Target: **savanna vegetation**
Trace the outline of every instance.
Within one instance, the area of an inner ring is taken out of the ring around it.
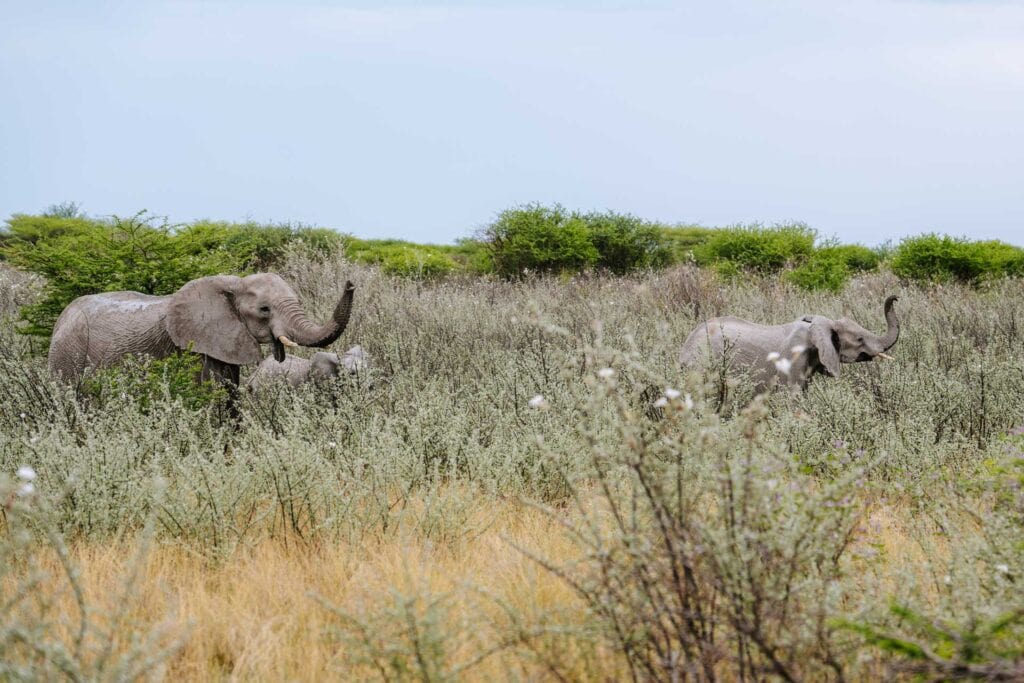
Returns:
[[[0,679],[493,680],[1021,680],[1024,671],[1024,330],[1024,290],[1015,247],[925,235],[882,250],[820,242],[807,226],[731,228],[666,227],[611,213],[574,213],[558,207],[528,206],[504,212],[474,239],[446,248],[362,240],[306,228],[201,222],[173,227],[139,216],[99,221],[68,211],[11,218],[0,242],[0,539]],[[44,334],[63,301],[87,290],[129,288],[162,293],[199,274],[264,270],[281,272],[312,312],[325,319],[346,278],[358,286],[353,318],[339,344],[359,343],[377,359],[370,377],[241,397],[237,419],[225,417],[222,391],[190,381],[196,367],[188,356],[128,363],[72,388],[53,382],[46,371]],[[780,323],[810,312],[853,318],[883,330],[881,301],[897,293],[903,331],[892,361],[847,365],[840,378],[815,380],[804,394],[779,391],[753,399],[746,379],[677,369],[678,346],[700,319],[721,313]]]

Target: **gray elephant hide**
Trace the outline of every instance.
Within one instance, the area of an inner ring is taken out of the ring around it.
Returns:
[[[276,382],[286,382],[294,388],[308,382],[315,382],[329,379],[343,374],[352,375],[360,375],[366,373],[371,366],[370,356],[357,344],[340,356],[334,353],[316,352],[309,360],[288,354],[284,361],[279,363],[272,356],[264,359],[248,380],[248,386],[254,389],[262,389]]]
[[[699,325],[687,338],[680,354],[680,366],[693,368],[705,367],[710,363],[726,363],[727,369],[749,372],[759,393],[776,384],[783,384],[804,389],[815,373],[838,377],[841,363],[863,362],[888,357],[885,352],[895,344],[899,334],[899,322],[892,304],[898,299],[890,295],[883,306],[888,329],[884,335],[876,335],[848,318],[832,319],[822,316],[805,316],[790,323],[779,325],[765,325],[730,316],[711,319]]]

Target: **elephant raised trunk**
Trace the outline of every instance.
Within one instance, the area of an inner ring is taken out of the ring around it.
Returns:
[[[885,300],[884,307],[884,311],[887,324],[887,333],[881,338],[882,352],[887,351],[895,344],[898,339],[900,331],[900,325],[899,320],[894,309],[894,304],[898,299],[896,295],[891,295]]]
[[[318,325],[309,320],[298,301],[294,300],[287,302],[281,307],[286,319],[284,335],[279,335],[276,341],[284,345],[292,345],[288,342],[301,346],[322,348],[326,347],[338,339],[344,331],[349,321],[355,288],[351,282],[346,282],[345,290],[335,309],[331,319],[322,325]],[[278,344],[275,343],[275,356]]]

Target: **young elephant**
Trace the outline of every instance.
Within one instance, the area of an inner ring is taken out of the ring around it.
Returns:
[[[893,306],[897,296],[889,296],[883,306],[888,329],[884,335],[875,335],[848,318],[835,320],[820,316],[805,316],[788,324],[768,326],[733,317],[714,318],[698,326],[687,338],[680,355],[680,364],[685,367],[698,367],[710,357],[716,360],[727,358],[730,368],[751,371],[756,390],[759,394],[776,382],[804,389],[812,376],[817,372],[838,378],[841,363],[871,361],[878,357],[890,358],[885,352],[895,344],[899,335],[900,325]]]
[[[296,387],[307,382],[314,382],[336,377],[343,371],[349,375],[355,375],[366,372],[370,366],[370,356],[358,345],[351,348],[339,357],[336,353],[316,352],[309,360],[287,354],[284,361],[279,363],[272,357],[266,358],[249,379],[248,385],[257,390],[277,381],[287,381],[290,386]]]

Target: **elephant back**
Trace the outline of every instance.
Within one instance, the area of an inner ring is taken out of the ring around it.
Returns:
[[[248,381],[248,386],[255,389],[261,388],[275,382],[287,381],[290,386],[297,386],[307,380],[310,370],[310,360],[289,355],[280,363],[272,356],[265,358],[251,375]]]
[[[174,352],[175,348],[164,327],[169,297],[147,295],[136,292],[125,291],[88,295],[77,298],[62,312],[55,325],[50,344],[49,364],[52,371],[67,378],[79,376],[86,367],[106,367],[115,363],[126,355],[138,354],[161,358]]]

